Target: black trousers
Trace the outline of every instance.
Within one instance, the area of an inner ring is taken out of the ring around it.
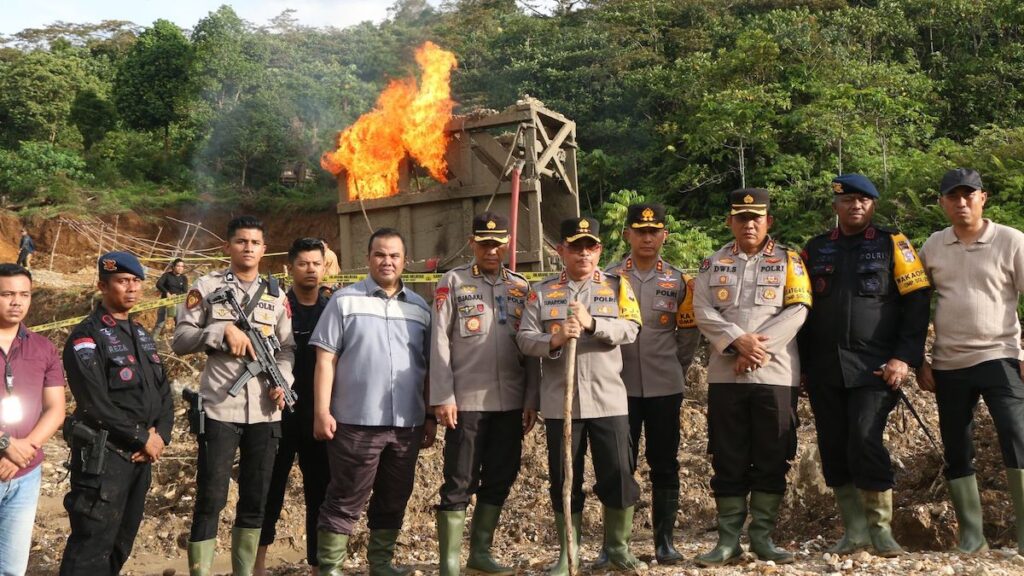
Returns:
[[[222,422],[207,418],[204,435],[199,440],[197,490],[190,541],[197,542],[216,538],[220,513],[226,505],[229,485],[236,451],[240,454],[238,475],[239,497],[236,507],[234,526],[241,528],[262,528],[268,488],[281,434],[280,422],[249,424],[242,424]]]
[[[291,470],[297,456],[301,473],[305,508],[305,517],[307,564],[317,567],[317,521],[320,507],[323,502],[330,477],[326,443],[315,439],[312,434],[313,426],[312,418],[308,414],[284,412],[281,420],[282,434],[269,485],[266,507],[260,539],[260,546],[272,545],[276,537],[276,524],[280,517]]]
[[[151,481],[151,465],[147,463],[131,463],[118,453],[108,449],[104,472],[98,475],[86,474],[76,470],[71,471],[71,489],[64,499],[64,506],[68,513],[71,529],[60,566],[60,576],[117,576],[128,559],[143,516],[145,500]],[[74,454],[72,462],[80,462],[79,454]]]
[[[634,467],[637,463],[641,433],[646,430],[645,458],[650,468],[649,475],[653,490],[679,489],[679,471],[678,452],[680,441],[680,423],[679,418],[683,394],[672,395],[659,397],[629,397],[628,401],[631,444]]]
[[[444,462],[443,468],[444,482],[440,489],[440,503],[438,511],[466,510],[471,497],[475,492],[479,502],[501,507],[507,498],[520,470],[523,433],[522,424],[522,410],[500,412],[458,411],[458,427],[445,431]]]
[[[797,392],[796,387],[743,383],[711,383],[708,394],[708,450],[712,457],[713,476],[710,485],[715,497],[745,496],[751,491],[778,494],[785,494],[786,475],[796,452],[796,430],[798,422],[796,410]]]
[[[979,398],[983,397],[994,422],[1004,465],[1009,468],[1024,468],[1024,384],[1021,380],[1018,361],[1014,359],[1004,359],[984,362],[971,367],[954,370],[934,370],[941,433],[947,464],[945,475],[950,480],[974,474],[973,462],[975,454],[972,440],[975,409]]]
[[[815,384],[808,389],[810,402],[815,418],[817,437],[824,478],[828,486],[837,487],[852,483],[861,489],[873,491],[886,491],[894,486],[895,479],[889,452],[883,442],[883,434],[890,413],[895,407],[899,399],[898,394],[888,387],[867,387],[847,388],[838,386]]]
[[[596,481],[594,491],[603,505],[610,508],[623,509],[634,505],[639,498],[640,488],[632,473],[635,468],[630,444],[628,415],[607,417],[573,420],[571,444],[573,459],[573,482],[571,496],[571,509],[573,513],[582,512],[585,498],[583,492],[584,461],[588,445],[590,445]],[[563,509],[562,489],[563,481],[563,419],[545,419],[545,424],[550,485],[549,494],[555,512],[561,513]]]

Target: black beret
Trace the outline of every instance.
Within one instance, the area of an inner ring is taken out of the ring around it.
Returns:
[[[105,253],[97,260],[98,271],[100,276],[106,276],[118,273],[129,273],[141,279],[145,280],[145,270],[137,258],[131,253],[119,251]]]

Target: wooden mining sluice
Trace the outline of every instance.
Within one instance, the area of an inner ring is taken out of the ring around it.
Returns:
[[[405,161],[400,169],[399,194],[387,198],[349,201],[345,176],[338,177],[340,247],[339,260],[343,272],[362,272],[366,270],[366,248],[371,228],[392,227],[401,231],[407,242],[407,272],[442,272],[470,261],[473,256],[468,244],[473,216],[487,209],[511,217],[512,167],[518,159],[524,162],[520,183],[516,252],[519,271],[550,271],[555,269],[554,245],[558,242],[558,225],[562,219],[580,215],[576,158],[575,123],[534,99],[526,98],[503,111],[453,117],[446,127],[450,140],[447,150],[448,182],[441,185]]]

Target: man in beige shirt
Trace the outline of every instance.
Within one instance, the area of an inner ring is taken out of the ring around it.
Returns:
[[[249,379],[236,396],[230,396],[229,390],[246,369],[246,365],[253,352],[251,341],[236,324],[235,313],[226,302],[210,303],[210,295],[218,289],[230,289],[254,326],[276,336],[280,344],[275,360],[289,387],[293,381],[294,342],[286,296],[274,278],[259,277],[259,263],[266,249],[262,222],[251,216],[240,216],[229,222],[225,250],[230,258],[230,268],[202,276],[196,281],[179,310],[172,345],[174,352],[180,355],[204,352],[208,355],[200,381],[200,392],[206,412],[205,434],[199,437],[197,491],[188,550],[190,569],[193,574],[209,574],[213,563],[220,513],[226,504],[235,455],[239,453],[239,495],[232,534],[232,561],[234,573],[250,574],[254,566],[270,479],[281,433],[280,423],[283,395],[281,389],[269,387],[265,375]]]
[[[530,291],[516,342],[524,354],[542,359],[542,373],[540,407],[545,420],[551,498],[560,539],[561,554],[558,562],[550,571],[551,576],[561,576],[569,573],[565,519],[562,512],[564,395],[566,362],[575,362],[576,390],[571,408],[572,428],[573,479],[571,501],[571,520],[578,541],[585,497],[582,489],[586,446],[590,445],[596,480],[594,491],[604,507],[604,539],[607,556],[613,570],[630,570],[647,568],[629,550],[634,508],[641,489],[632,474],[633,466],[629,442],[628,404],[625,386],[620,374],[622,370],[621,346],[635,341],[642,321],[628,280],[601,271],[597,266],[601,252],[598,222],[591,217],[565,219],[560,225],[561,241],[556,248],[566,269],[562,273],[542,281]],[[575,358],[566,358],[562,348],[570,338],[578,338]]]
[[[941,182],[939,203],[953,225],[930,236],[919,254],[937,294],[934,321],[936,335],[930,365],[926,362],[917,378],[920,387],[936,395],[946,462],[945,474],[959,524],[959,551],[980,552],[989,549],[982,530],[981,506],[973,461],[973,414],[979,398],[983,397],[995,424],[1017,520],[1018,551],[1024,554],[1024,353],[1021,347],[1021,330],[1016,308],[1024,290],[1024,233],[982,217],[987,197],[979,174],[975,170],[960,168],[947,172]]]
[[[649,476],[652,488],[651,516],[655,543],[655,556],[659,565],[676,564],[684,560],[673,544],[673,531],[678,509],[679,477],[680,412],[686,373],[700,339],[693,316],[692,299],[692,279],[661,257],[661,249],[668,237],[665,209],[663,205],[642,203],[629,206],[622,234],[632,248],[626,258],[609,266],[605,269],[628,279],[637,297],[644,326],[636,341],[622,347],[623,375],[628,397],[632,456],[636,466],[642,432],[646,441],[645,457],[650,469]]]
[[[437,518],[441,576],[459,575],[461,546],[467,507],[473,494],[477,495],[472,519],[467,569],[494,575],[513,575],[516,569],[498,564],[489,553],[501,511],[520,470],[522,437],[535,425],[538,405],[536,370],[528,371],[530,365],[536,367],[537,359],[523,357],[514,340],[523,314],[529,287],[527,280],[502,265],[509,250],[510,235],[508,218],[486,211],[473,219],[473,234],[470,238],[474,261],[447,272],[436,285],[431,326],[430,401],[439,424],[445,427],[444,464]]]
[[[738,540],[747,514],[747,494],[752,518],[748,531],[752,550],[760,559],[778,564],[794,562],[793,554],[776,547],[770,538],[786,488],[786,474],[796,449],[796,405],[800,371],[796,337],[805,319],[811,302],[809,281],[799,255],[776,244],[767,234],[773,219],[768,213],[769,191],[750,187],[730,192],[731,211],[727,221],[735,239],[703,262],[694,287],[694,310],[697,326],[712,346],[708,370],[708,447],[714,471],[711,483],[718,511],[718,546],[695,560],[700,566],[720,566],[739,562],[743,551]]]

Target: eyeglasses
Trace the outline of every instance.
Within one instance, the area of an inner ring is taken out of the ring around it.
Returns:
[[[572,254],[595,253],[601,250],[603,244],[597,243],[584,244],[578,243],[565,244],[567,250]]]

